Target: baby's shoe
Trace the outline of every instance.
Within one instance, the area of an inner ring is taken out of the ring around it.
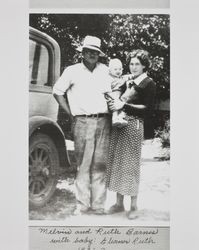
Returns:
[[[113,121],[112,124],[114,127],[122,128],[123,127],[127,126],[128,123],[127,120],[121,118],[117,118],[119,119]]]
[[[126,127],[128,123],[128,121],[124,119],[120,118],[119,121],[118,127],[121,128]]]

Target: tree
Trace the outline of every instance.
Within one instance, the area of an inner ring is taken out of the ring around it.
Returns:
[[[152,65],[151,69],[149,73],[154,80],[157,84],[158,99],[165,99],[169,97],[170,61],[170,50],[169,41],[170,37],[169,26],[169,15],[128,15],[130,14],[122,15],[117,15],[112,15],[112,20],[110,24],[109,29],[110,38],[107,45],[107,53],[111,57],[115,56],[120,58],[123,62],[125,67],[125,71],[128,71],[127,65],[125,63],[128,52],[134,49],[145,49],[150,53]]]
[[[128,72],[128,68],[126,64],[126,59],[127,55],[131,50],[139,48],[147,50],[151,56],[152,66],[149,75],[154,79],[157,84],[157,98],[162,100],[169,98],[170,88],[170,27],[169,15],[151,15],[117,14],[37,14],[30,14],[30,25],[52,36],[60,45],[62,58],[61,60],[62,70],[67,66],[74,63],[79,60],[79,55],[77,54],[75,49],[79,46],[83,38],[88,34],[97,36],[102,39],[102,47],[107,55],[106,59],[116,57],[120,58],[124,65],[124,73]]]
[[[79,59],[75,49],[80,45],[83,38],[88,34],[92,35],[97,36],[102,39],[104,36],[110,22],[109,19],[111,18],[107,15],[81,14],[30,14],[30,26],[34,27],[50,35],[57,41],[60,46],[61,50],[61,64],[62,70],[67,66],[75,63]]]

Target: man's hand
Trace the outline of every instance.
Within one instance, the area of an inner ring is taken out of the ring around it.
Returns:
[[[58,103],[70,118],[71,115],[72,117],[69,105],[66,101],[63,95],[60,95],[54,94],[54,96],[56,100]]]
[[[115,100],[108,101],[108,107],[112,112],[122,109],[125,103],[126,102],[124,102],[119,99]]]

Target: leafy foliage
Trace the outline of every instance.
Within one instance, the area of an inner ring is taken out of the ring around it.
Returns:
[[[121,59],[124,65],[124,73],[128,73],[128,67],[126,64],[126,56],[131,50],[139,48],[147,50],[151,56],[151,68],[149,75],[154,79],[157,84],[157,99],[165,99],[169,97],[170,87],[170,40],[169,15],[154,15],[111,14],[30,14],[30,25],[50,35],[59,43],[61,50],[62,58],[61,60],[62,70],[67,66],[76,62],[79,60],[81,55],[77,53],[75,49],[79,46],[83,38],[88,34],[97,36],[102,39],[102,48],[108,57],[103,59],[105,63],[111,58],[117,57]]]
[[[169,32],[169,15],[113,15],[110,25],[111,36],[108,45],[108,49],[107,54],[121,58],[125,66],[125,71],[128,71],[128,67],[125,63],[128,52],[134,49],[145,49],[150,53],[151,57],[151,69],[149,73],[152,78],[154,79],[157,84],[158,97],[161,99],[165,99],[169,97],[169,79],[170,71],[169,56],[170,52],[169,47],[169,41],[170,37]]]
[[[80,45],[83,38],[87,35],[92,35],[97,36],[101,38],[105,35],[105,33],[108,28],[109,21],[110,17],[107,15],[97,15],[89,14],[91,15],[83,14],[80,15],[76,14],[30,14],[30,26],[34,27],[46,33],[51,36],[57,41],[60,46],[62,56],[61,60],[62,71],[66,66],[76,63],[80,58],[80,54],[77,54],[76,48]]]
[[[156,129],[155,136],[160,138],[161,142],[163,148],[169,148],[170,146],[170,122],[168,119],[165,123],[165,127],[164,125],[163,129],[159,129],[157,131]]]
[[[161,149],[161,154],[158,158],[160,159],[158,160],[170,160],[170,120],[168,119],[165,123],[163,127],[164,128],[160,127],[159,128],[155,130],[155,137],[159,139],[161,144],[162,150]]]

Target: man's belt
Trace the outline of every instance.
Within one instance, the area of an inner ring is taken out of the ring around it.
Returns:
[[[80,115],[76,115],[75,117],[79,117],[92,118],[97,118],[104,117],[110,115],[107,113],[99,113],[97,114],[92,114],[88,115],[84,114]]]

